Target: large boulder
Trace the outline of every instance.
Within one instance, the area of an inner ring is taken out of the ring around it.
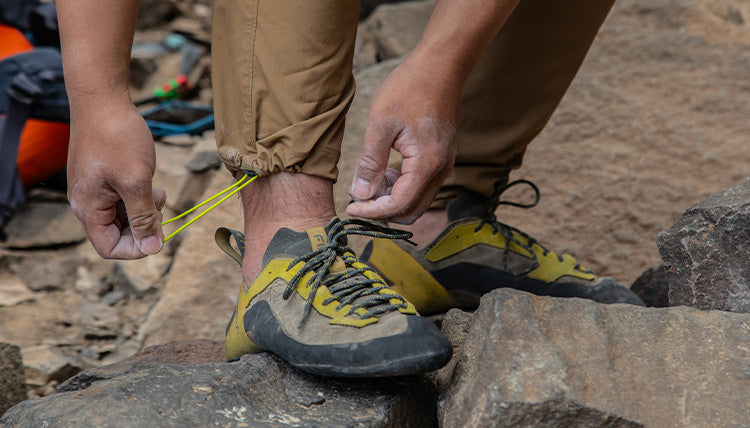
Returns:
[[[221,352],[221,342],[193,341],[188,344],[173,343],[151,349],[144,355],[137,356],[124,363],[84,372],[60,386],[57,393],[38,399],[24,402],[10,409],[0,420],[0,425],[10,427],[47,426],[64,427],[95,426],[164,427],[204,426],[303,427],[333,427],[356,426],[379,427],[422,427],[436,425],[435,413],[436,390],[425,377],[365,380],[340,380],[310,376],[292,368],[271,354],[264,353],[244,356],[238,363],[215,363]],[[189,351],[194,347],[200,348],[198,352]]]
[[[714,194],[689,208],[670,229],[659,234],[657,244],[669,278],[669,302],[671,306],[684,305],[705,309],[714,309],[738,312],[750,312],[750,179],[739,185]]]
[[[460,350],[454,356],[454,372],[440,374],[441,399],[438,408],[442,427],[552,427],[565,426],[588,427],[672,427],[703,426],[746,427],[750,410],[750,316],[720,311],[705,312],[690,308],[641,308],[629,305],[603,305],[587,300],[540,297],[508,289],[498,289],[483,297]],[[465,317],[445,317],[443,328],[453,332],[465,330]]]

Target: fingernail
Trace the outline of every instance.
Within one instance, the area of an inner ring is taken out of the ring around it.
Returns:
[[[156,236],[152,236],[144,239],[139,242],[139,248],[141,252],[148,255],[152,255],[158,253],[161,249],[163,244]]]
[[[352,192],[355,197],[362,199],[368,199],[370,196],[370,183],[363,179],[359,178],[355,178],[353,182],[352,188]]]

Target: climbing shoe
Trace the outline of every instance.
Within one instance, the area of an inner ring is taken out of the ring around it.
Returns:
[[[377,377],[415,374],[438,369],[448,362],[452,353],[451,345],[441,334],[432,321],[418,315],[413,305],[386,285],[382,278],[368,266],[360,262],[347,246],[347,235],[353,234],[392,239],[409,239],[410,233],[377,226],[358,220],[341,220],[334,218],[328,225],[298,232],[285,228],[278,230],[264,254],[262,271],[249,287],[241,286],[237,307],[226,329],[225,354],[229,361],[237,360],[244,354],[267,350],[272,352],[299,369],[318,375],[345,377]],[[244,250],[244,236],[239,232],[220,227],[216,234],[217,245],[240,264]],[[230,244],[233,237],[237,250]]]
[[[467,191],[458,196],[447,206],[448,227],[424,249],[383,239],[373,239],[364,249],[361,260],[376,269],[395,290],[413,304],[422,315],[430,315],[444,312],[453,307],[471,310],[476,308],[482,295],[496,288],[509,287],[545,296],[586,298],[602,303],[624,303],[644,305],[641,299],[627,288],[610,278],[598,278],[589,270],[585,268],[572,256],[551,251],[523,232],[497,221],[494,212],[501,203],[529,209],[538,203],[539,191],[534,184],[526,180],[518,180],[510,183],[506,181],[495,184],[495,192],[489,200],[477,193]],[[530,204],[500,201],[500,195],[509,188],[520,184],[529,185],[536,194],[536,200]]]

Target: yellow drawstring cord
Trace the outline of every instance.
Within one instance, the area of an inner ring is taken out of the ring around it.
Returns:
[[[166,237],[163,242],[166,242],[207,213],[222,203],[227,199],[239,192],[243,188],[259,177],[256,175],[250,176],[246,172],[243,177],[235,183],[217,194],[173,218],[164,221],[160,224],[163,226],[184,217],[213,200],[220,197],[226,193],[230,192],[205,210],[193,218]]]

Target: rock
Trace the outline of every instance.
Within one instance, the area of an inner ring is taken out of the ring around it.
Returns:
[[[133,56],[130,60],[130,64],[129,83],[139,89],[142,89],[150,77],[157,69],[155,58],[148,58]]]
[[[146,0],[140,2],[139,14],[137,19],[136,28],[142,29],[154,27],[165,23],[178,16],[179,10],[176,6],[174,0]]]
[[[232,259],[224,255],[214,244],[214,232],[220,225],[242,229],[242,221],[238,198],[230,198],[181,233],[184,240],[177,251],[159,302],[155,305],[140,330],[145,346],[155,345],[175,340],[202,338],[216,340],[223,340],[226,325],[234,309],[239,288],[242,281],[240,269]],[[205,194],[213,195],[231,185],[232,181],[227,172],[221,170],[216,172]]]
[[[176,134],[164,136],[159,139],[159,143],[170,145],[180,146],[185,147],[192,147],[196,142],[196,137],[188,134]]]
[[[643,308],[627,305],[603,305],[587,300],[540,297],[510,289],[497,289],[483,297],[461,350],[453,356],[457,361],[450,384],[442,387],[439,405],[439,419],[442,427],[541,427],[570,426],[593,427],[671,427],[720,425],[727,427],[746,426],[750,409],[750,316],[718,311],[705,312],[690,308]],[[447,317],[443,329],[451,328]]]
[[[629,289],[639,296],[647,306],[654,307],[670,307],[668,298],[669,286],[668,278],[664,266],[660,266],[647,269],[643,274],[637,278]]]
[[[52,251],[34,251],[25,257],[16,270],[17,275],[23,280],[30,289],[36,292],[58,290],[71,288],[77,280],[78,269],[85,264],[85,258],[78,254],[69,254],[59,255]]]
[[[416,45],[420,38],[434,7],[434,1],[413,1],[394,4],[384,4],[379,6],[363,24],[363,30],[372,34],[374,38],[374,43],[377,48],[377,58],[382,61],[408,54]]]
[[[362,0],[360,3],[360,13],[359,17],[360,21],[368,17],[379,5],[384,4],[391,3],[395,3],[404,0]]]
[[[161,188],[165,190],[167,194],[166,207],[174,209],[174,204],[180,197],[181,192],[187,180],[192,176],[185,166],[190,158],[192,150],[192,148],[187,146],[180,146],[157,143],[155,144],[157,159],[156,169],[154,175],[154,179],[155,187]]]
[[[714,194],[689,208],[672,227],[658,235],[657,244],[669,278],[669,302],[671,306],[685,305],[707,310],[714,309],[738,312],[750,312],[750,179],[741,184]]]
[[[453,355],[455,355],[460,351],[464,344],[472,324],[473,314],[456,309],[452,309],[446,314],[441,323],[441,332],[451,343],[453,350]],[[454,357],[446,366],[430,374],[433,381],[440,391],[450,384],[456,363],[459,361]]]
[[[31,292],[23,281],[15,277],[7,275],[2,275],[0,278],[0,307],[7,307],[14,306],[21,303],[34,300],[35,296],[33,292]]]
[[[5,230],[7,238],[3,245],[8,248],[21,249],[55,247],[79,243],[85,240],[86,236],[82,226],[71,210],[69,205],[65,203],[41,202],[30,202],[19,207],[7,225]]]
[[[77,307],[75,324],[80,324],[85,327],[104,328],[109,328],[116,329],[120,321],[120,316],[118,310],[104,303],[96,302],[83,302]]]
[[[11,407],[27,398],[23,366],[19,347],[8,343],[0,343],[0,415]]]
[[[435,389],[425,377],[411,377],[347,381],[312,376],[293,369],[272,354],[264,353],[244,356],[238,363],[201,362],[197,356],[186,358],[179,352],[180,348],[188,350],[192,347],[172,343],[164,346],[166,350],[152,349],[125,362],[112,366],[88,370],[63,384],[50,396],[24,402],[9,410],[0,420],[0,425],[10,427],[41,426],[46,422],[51,426],[107,426],[115,419],[118,425],[137,427],[170,426],[292,426],[298,427],[351,426],[378,426],[423,427],[435,426]],[[207,361],[214,361],[215,351],[220,351],[220,342],[203,342]]]
[[[114,274],[119,278],[119,284],[126,293],[138,295],[146,292],[160,284],[162,277],[166,274],[170,267],[172,262],[172,258],[165,250],[159,253],[139,260],[117,261]]]
[[[103,296],[102,297],[101,301],[106,304],[111,306],[115,304],[125,298],[125,293],[119,290],[115,290],[108,293]]]
[[[222,164],[222,162],[215,148],[209,149],[211,150],[197,152],[192,155],[186,166],[189,171],[194,174],[201,173],[210,170],[219,168]]]
[[[100,296],[109,291],[107,284],[102,281],[85,266],[79,266],[77,268],[75,284],[75,289],[83,295],[92,300],[96,299]]]
[[[356,74],[364,69],[377,63],[378,62],[377,53],[377,48],[374,37],[363,24],[360,24],[357,32],[355,43],[353,63],[353,72]]]
[[[80,368],[69,358],[53,350],[53,347],[49,345],[41,345],[22,349],[23,362],[25,367],[26,379],[26,383],[33,386],[42,386],[47,384],[51,381],[61,383],[79,372]]]

